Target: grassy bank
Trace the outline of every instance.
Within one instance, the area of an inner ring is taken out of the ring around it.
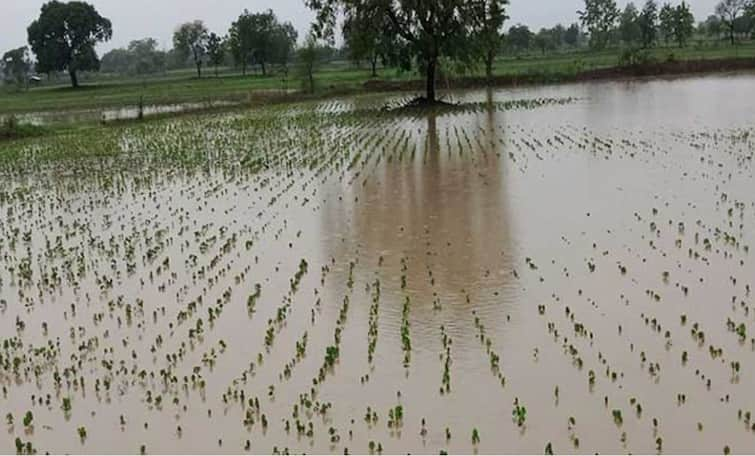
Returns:
[[[252,75],[243,76],[225,67],[217,78],[209,70],[203,79],[194,79],[192,71],[184,70],[145,79],[92,75],[82,88],[75,90],[68,87],[65,79],[56,85],[33,88],[27,91],[0,90],[0,114],[111,108],[135,105],[142,96],[146,104],[164,104],[226,100],[252,104],[258,99],[277,98],[282,94],[300,89],[296,79],[284,79],[279,75],[266,76]],[[497,60],[494,71],[497,81],[518,80],[534,82],[551,82],[575,80],[580,74],[617,67],[622,51],[616,48],[601,52],[582,51],[501,57]],[[317,74],[319,90],[325,93],[334,92],[343,93],[361,90],[367,81],[373,81],[373,87],[411,87],[410,81],[419,79],[416,72],[402,72],[389,68],[382,68],[378,78],[371,78],[369,71],[341,62],[325,65]],[[650,57],[658,62],[744,58],[755,58],[755,42],[734,46],[667,48],[657,48],[647,52]],[[441,87],[453,85],[448,80],[463,78],[470,80],[480,79],[481,73],[474,73],[462,75],[450,75],[440,81]]]

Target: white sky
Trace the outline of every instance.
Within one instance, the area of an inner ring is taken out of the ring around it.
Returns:
[[[211,30],[224,35],[231,22],[246,8],[253,12],[272,8],[280,20],[292,22],[303,37],[314,15],[304,6],[303,0],[193,0],[89,0],[102,15],[113,21],[114,36],[112,40],[97,47],[100,52],[127,45],[131,40],[152,37],[156,38],[162,47],[170,49],[172,33],[177,24],[201,18]],[[576,21],[576,11],[584,5],[583,0],[510,0],[509,13],[511,18],[506,27],[518,22],[526,24],[535,29],[560,22],[566,24]],[[26,28],[38,15],[44,0],[0,0],[0,53],[26,44]],[[717,0],[687,0],[699,22],[712,13]],[[622,9],[628,0],[618,0]],[[634,0],[640,8],[645,0]],[[671,0],[674,4],[680,0]]]

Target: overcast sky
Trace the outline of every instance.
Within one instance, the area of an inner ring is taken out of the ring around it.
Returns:
[[[313,16],[300,0],[89,0],[100,13],[112,21],[114,34],[111,41],[98,47],[100,52],[127,45],[131,40],[152,37],[156,38],[162,47],[170,49],[172,33],[177,24],[196,19],[203,19],[211,31],[225,34],[231,22],[245,8],[254,12],[272,7],[280,20],[292,22],[302,37],[306,32]],[[511,18],[506,27],[518,22],[524,23],[535,29],[560,22],[566,24],[576,21],[576,11],[584,5],[583,0],[510,0],[509,13]],[[46,0],[0,0],[0,52],[26,44],[26,27],[38,16],[40,7]],[[698,21],[712,13],[717,0],[688,0]],[[622,9],[628,0],[618,0]],[[640,7],[644,0],[634,0]]]

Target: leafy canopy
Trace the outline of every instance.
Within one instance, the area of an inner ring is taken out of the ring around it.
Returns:
[[[97,43],[109,40],[112,36],[112,25],[110,21],[99,14],[92,5],[79,1],[65,3],[54,0],[42,5],[40,16],[27,28],[29,44],[37,58],[37,70],[41,72],[66,71],[70,73],[73,86],[78,86],[76,75],[77,71],[99,70],[99,61],[94,47]]]

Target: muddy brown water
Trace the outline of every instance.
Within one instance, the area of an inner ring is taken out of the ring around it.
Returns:
[[[404,116],[364,113],[378,97],[167,121],[117,132],[122,157],[89,159],[63,158],[24,169],[4,165],[0,196],[0,303],[2,415],[5,432],[0,451],[14,453],[16,437],[39,452],[112,453],[159,453],[321,453],[369,453],[371,441],[385,453],[542,453],[548,444],[558,453],[709,453],[754,451],[755,369],[755,310],[749,290],[755,267],[748,247],[755,233],[752,162],[755,80],[750,74],[672,80],[580,84],[488,92],[452,93],[453,100],[478,104],[476,110]],[[202,158],[188,163],[153,158],[180,155],[185,149]],[[266,165],[251,172],[240,164],[262,152]],[[521,427],[511,416],[516,401],[527,410]],[[339,346],[333,366],[324,365],[328,346]],[[389,409],[402,406],[401,423],[390,423]],[[261,291],[250,314],[247,305],[257,283]],[[34,414],[31,427],[22,422],[27,410]],[[306,333],[306,354],[296,355]],[[364,420],[368,406],[378,420]]]

